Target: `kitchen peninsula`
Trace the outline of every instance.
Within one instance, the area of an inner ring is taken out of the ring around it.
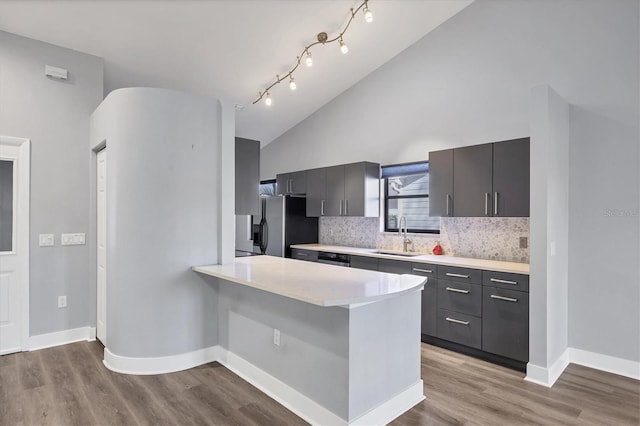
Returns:
[[[385,424],[424,399],[420,368],[420,321],[421,291],[426,281],[424,277],[374,272],[268,256],[237,258],[233,264],[198,266],[192,268],[218,289],[219,339],[223,354],[219,357],[222,363],[312,424]]]

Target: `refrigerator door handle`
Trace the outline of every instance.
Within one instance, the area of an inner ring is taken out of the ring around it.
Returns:
[[[265,218],[263,218],[260,223],[259,228],[260,248],[261,254],[265,254],[268,244],[268,224]]]

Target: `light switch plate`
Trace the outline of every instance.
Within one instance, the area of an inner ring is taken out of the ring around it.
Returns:
[[[41,247],[54,246],[54,234],[39,234],[39,246]]]
[[[61,245],[65,246],[68,245],[84,245],[85,243],[85,234],[83,233],[64,233],[62,234],[61,235]]]

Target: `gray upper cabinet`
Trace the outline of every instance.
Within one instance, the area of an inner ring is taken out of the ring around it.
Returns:
[[[260,199],[259,195],[260,175],[260,142],[258,141],[235,137],[235,215],[258,215],[260,211]]]
[[[319,217],[325,215],[326,183],[326,168],[307,170],[307,188],[306,217]]]
[[[276,190],[278,195],[302,195],[306,194],[307,186],[307,170],[281,174],[276,175]]]
[[[429,195],[430,203],[429,216],[484,217],[529,217],[530,179],[530,162],[529,137],[513,140],[433,152],[429,153],[430,194]]]
[[[344,165],[338,166],[326,167],[326,197],[324,205],[324,211],[326,216],[343,216],[344,190],[345,180]]]
[[[448,150],[429,152],[429,215],[442,217],[453,216],[453,164],[453,149]]]
[[[482,217],[491,216],[492,170],[492,144],[479,145],[460,148],[454,150],[453,186],[455,217]]]
[[[500,217],[528,217],[530,213],[530,141],[528,137],[520,139],[494,143],[493,148],[493,216]]]
[[[360,162],[351,164],[308,170],[307,175],[306,191],[307,197],[307,216],[358,216],[377,217],[379,213],[379,165],[375,163]]]

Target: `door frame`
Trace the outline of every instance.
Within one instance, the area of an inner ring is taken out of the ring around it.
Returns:
[[[20,351],[29,350],[29,333],[30,303],[29,296],[30,290],[29,271],[30,249],[30,139],[0,135],[0,145],[19,147],[18,159],[13,164],[18,169],[14,172],[17,179],[16,192],[17,196],[16,207],[16,226],[14,239],[15,243],[14,251],[24,254],[19,257],[18,266],[20,280],[19,291],[21,304],[20,309],[21,313],[20,322]]]

